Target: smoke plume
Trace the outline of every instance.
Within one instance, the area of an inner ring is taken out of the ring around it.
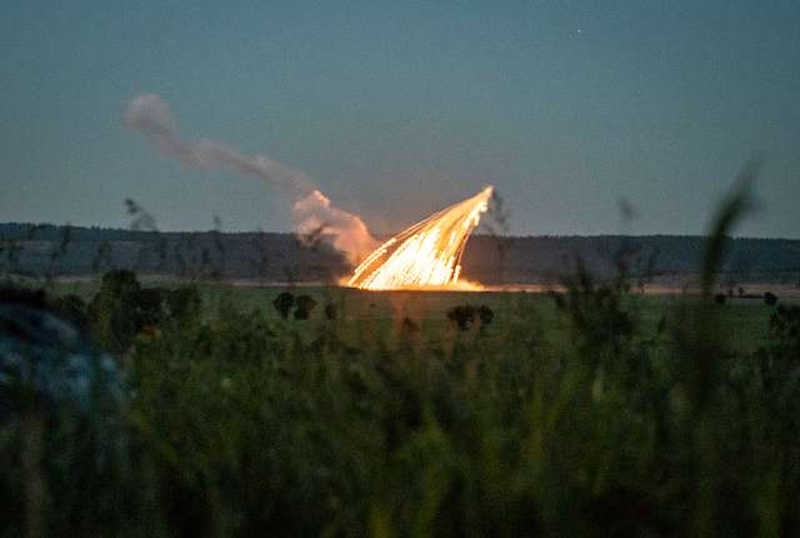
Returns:
[[[125,126],[146,136],[161,152],[174,158],[187,165],[200,168],[227,167],[245,175],[255,176],[289,193],[295,202],[293,206],[293,216],[296,231],[304,237],[314,236],[329,242],[355,264],[373,249],[377,244],[365,224],[358,216],[333,206],[328,198],[315,187],[315,183],[305,173],[290,168],[264,155],[246,155],[227,145],[211,140],[187,141],[181,138],[169,106],[159,95],[150,93],[137,96],[126,105],[121,119]]]

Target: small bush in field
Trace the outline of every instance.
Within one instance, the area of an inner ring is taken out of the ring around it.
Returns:
[[[273,307],[282,319],[288,319],[291,314],[295,320],[308,320],[317,304],[317,301],[308,295],[302,295],[296,296],[289,292],[282,292],[272,302]],[[326,305],[325,314],[327,319],[331,319],[331,315],[335,316],[335,307],[330,305]],[[327,307],[331,306],[333,309]]]
[[[140,333],[154,334],[165,321],[185,324],[199,319],[202,305],[202,299],[197,289],[189,286],[172,289],[157,287],[143,288],[133,272],[125,270],[113,270],[104,275],[100,290],[88,306],[88,318],[92,334],[101,346],[109,350],[120,353],[128,349]]]
[[[286,319],[288,318],[291,310],[295,304],[295,299],[294,295],[288,292],[282,292],[273,300],[272,305],[279,314],[281,318]]]
[[[294,318],[298,320],[308,320],[310,317],[317,303],[318,302],[308,295],[301,295],[296,297],[295,302],[296,308],[294,314]]]
[[[493,321],[494,317],[494,313],[489,307],[485,305],[480,305],[477,310],[478,317],[482,325],[482,326],[489,325]]]
[[[457,326],[460,331],[468,331],[476,322],[480,322],[482,328],[483,327],[490,324],[494,318],[494,312],[486,305],[475,306],[475,305],[466,304],[456,306],[447,311],[447,318]]]
[[[447,312],[447,318],[451,321],[455,323],[459,330],[464,331],[468,330],[472,325],[475,320],[476,312],[476,308],[471,305],[460,305],[452,308]]]
[[[113,270],[104,275],[100,289],[89,305],[89,317],[92,328],[92,332],[101,347],[117,353],[125,351],[132,343],[136,335],[144,325],[139,306],[141,287],[134,272],[125,270]]]

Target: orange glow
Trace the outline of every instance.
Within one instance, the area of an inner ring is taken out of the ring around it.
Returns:
[[[479,222],[482,214],[486,211],[494,187],[488,186],[475,196],[440,211],[410,227],[387,241],[368,256],[357,268],[348,282],[348,286],[371,290],[448,288],[479,289],[480,285],[458,282],[461,269],[460,263],[467,240]]]

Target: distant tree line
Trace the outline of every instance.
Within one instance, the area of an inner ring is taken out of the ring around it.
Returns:
[[[166,232],[9,223],[0,225],[0,272],[37,276],[80,275],[101,274],[112,269],[128,269],[143,274],[172,275],[188,279],[220,279],[243,278],[267,281],[337,281],[351,270],[345,259],[321,240],[310,249],[293,234],[252,232],[227,234],[217,230],[202,232]],[[487,283],[523,283],[555,280],[576,270],[578,261],[591,273],[600,277],[614,275],[623,267],[627,274],[657,276],[690,274],[700,265],[705,238],[698,236],[550,236],[508,237],[477,235],[470,239],[462,262],[464,278]],[[777,239],[729,238],[719,267],[720,273],[731,273],[750,280],[782,280],[793,283],[800,281],[800,240]]]

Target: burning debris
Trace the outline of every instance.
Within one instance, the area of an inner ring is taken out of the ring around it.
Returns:
[[[421,221],[387,241],[366,258],[356,269],[347,285],[359,288],[373,290],[404,289],[459,286],[468,289],[478,286],[458,281],[461,269],[460,262],[467,240],[479,222],[481,216],[487,209],[494,187],[488,186],[475,196],[440,211]]]

